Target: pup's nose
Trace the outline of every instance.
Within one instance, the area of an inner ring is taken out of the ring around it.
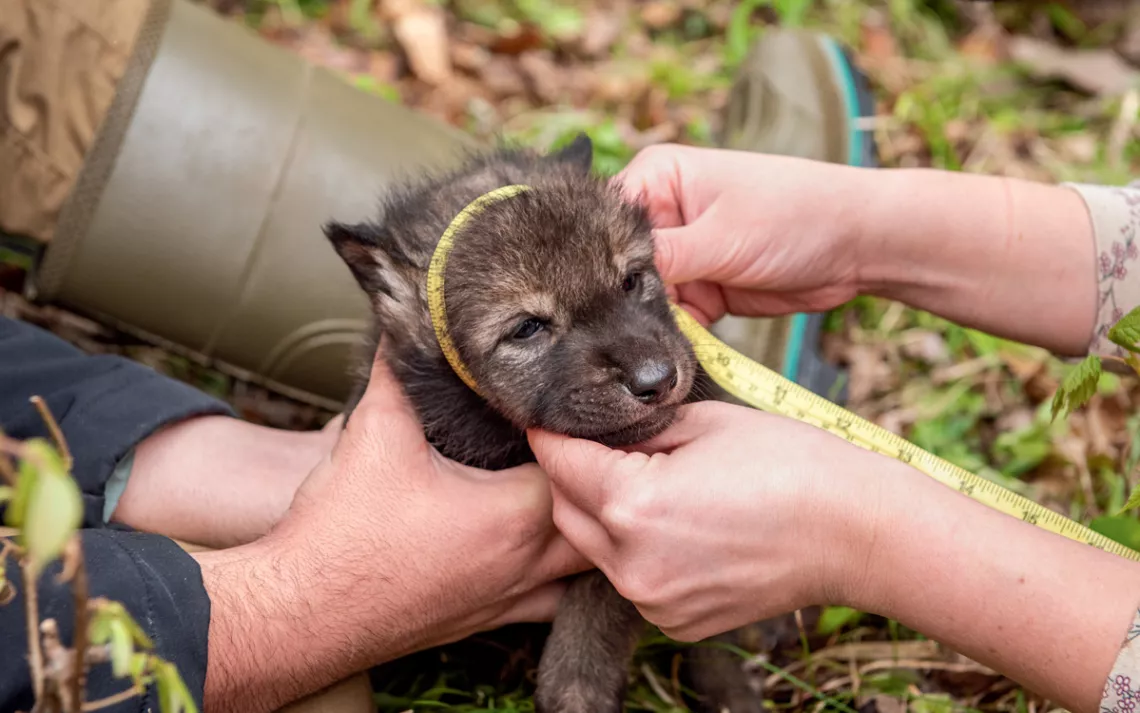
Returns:
[[[639,363],[627,374],[626,386],[632,395],[644,403],[649,404],[658,402],[665,398],[677,384],[677,373],[675,365],[669,361],[655,360],[647,360]]]

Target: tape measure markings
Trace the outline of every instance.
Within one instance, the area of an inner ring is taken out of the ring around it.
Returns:
[[[827,431],[865,449],[895,458],[942,483],[983,504],[1051,532],[1139,562],[1139,553],[1057,513],[1036,502],[921,449],[900,436],[848,411],[768,368],[749,359],[716,338],[680,307],[674,306],[673,310],[679,327],[692,344],[696,357],[712,379],[734,396],[753,407],[792,418]]]

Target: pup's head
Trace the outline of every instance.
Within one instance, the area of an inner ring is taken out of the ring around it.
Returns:
[[[391,336],[397,364],[438,364],[443,357],[431,324],[426,289],[426,270],[440,234],[462,206],[484,192],[487,171],[503,182],[527,183],[533,189],[489,205],[456,235],[444,280],[449,331],[461,357],[490,405],[519,428],[538,427],[619,446],[644,440],[667,427],[692,386],[696,367],[691,347],[675,325],[660,276],[655,268],[651,226],[644,208],[624,202],[616,189],[589,175],[592,147],[584,136],[559,154],[541,159],[512,157],[501,166],[491,162],[388,204],[382,225],[329,225],[326,232],[371,299],[382,330]]]

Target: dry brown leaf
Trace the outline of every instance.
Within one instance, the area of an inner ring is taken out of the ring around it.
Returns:
[[[853,406],[860,404],[875,394],[887,390],[892,386],[896,372],[887,359],[886,348],[883,344],[852,344],[846,350],[844,360],[848,365],[849,376],[848,397]]]
[[[858,707],[860,711],[874,710],[878,713],[906,713],[907,709],[906,701],[903,699],[883,694],[876,694]],[[871,707],[870,709],[866,708],[868,703]]]
[[[550,103],[556,103],[561,95],[564,83],[562,74],[554,62],[552,54],[548,51],[528,51],[521,54],[518,59],[519,68],[528,82],[531,92],[541,100]]]
[[[903,334],[900,345],[900,349],[903,355],[910,359],[932,365],[939,365],[948,363],[950,359],[949,351],[944,338],[937,332],[928,330],[912,329]]]
[[[497,97],[503,97],[522,94],[526,91],[526,82],[516,63],[507,57],[501,56],[492,56],[486,65],[480,70],[480,78],[490,92]]]
[[[1113,48],[1127,61],[1135,66],[1140,66],[1140,6],[1134,6],[1124,24],[1124,28]]]
[[[964,56],[985,64],[993,64],[1007,58],[1008,53],[1007,42],[1007,36],[1001,26],[995,22],[986,22],[973,30],[960,42],[958,48],[960,53]]]
[[[645,89],[634,105],[632,122],[635,128],[640,131],[645,131],[666,121],[668,117],[667,109],[668,101],[668,96],[665,90],[660,87],[649,85]]]
[[[498,36],[490,46],[491,51],[497,54],[516,55],[526,51],[540,48],[545,44],[541,31],[532,25],[524,23],[511,33]]]
[[[1098,95],[1117,95],[1140,83],[1140,73],[1131,67],[1113,51],[1105,49],[1089,50],[1067,49],[1045,41],[1023,36],[1018,36],[1010,38],[1009,47],[1010,58],[1023,65],[1034,75],[1043,79],[1059,79],[1083,91]]]
[[[385,0],[382,6],[382,14],[390,24],[394,36],[406,55],[411,71],[420,79],[431,86],[438,86],[447,82],[452,76],[452,69],[445,15],[440,8],[419,3],[414,0]]]
[[[642,5],[641,18],[645,25],[654,30],[661,30],[674,24],[682,17],[682,9],[678,3],[665,0],[652,0]]]
[[[862,47],[862,58],[874,62],[893,59],[898,56],[898,50],[897,43],[890,29],[889,23],[884,15],[876,10],[869,10],[864,14],[860,27],[860,35]]]
[[[461,41],[452,42],[450,50],[453,65],[469,72],[476,73],[490,62],[492,54],[486,49],[478,45]]]
[[[322,26],[314,25],[305,28],[293,43],[294,51],[307,61],[329,69],[355,73],[367,70],[367,56],[360,52],[339,45],[329,31]]]
[[[605,12],[593,7],[586,15],[583,34],[578,44],[578,49],[581,54],[590,58],[596,58],[605,55],[620,36],[624,25],[624,18],[616,12]]]

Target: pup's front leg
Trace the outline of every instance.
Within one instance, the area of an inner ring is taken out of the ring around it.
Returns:
[[[645,623],[637,609],[617,592],[601,572],[595,571],[580,576],[573,580],[563,597],[540,661],[536,698],[538,713],[618,713],[622,711],[628,680],[629,663]]]

